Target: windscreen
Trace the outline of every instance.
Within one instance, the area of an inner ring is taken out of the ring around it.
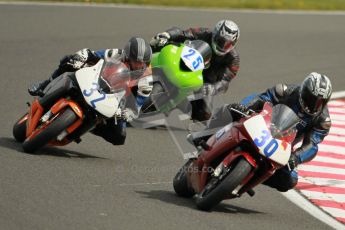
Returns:
[[[279,105],[275,105],[272,109],[271,122],[271,126],[270,128],[272,136],[276,138],[280,138],[289,135],[294,132],[296,132],[296,126],[300,120],[299,118],[294,111],[287,106],[282,104],[277,104]]]
[[[99,82],[99,89],[104,92],[107,93],[113,93],[127,88],[128,83],[130,79],[131,74],[127,66],[121,62],[105,62],[102,67],[100,74],[98,84]]]

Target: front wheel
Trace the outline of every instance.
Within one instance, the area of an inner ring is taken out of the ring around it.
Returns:
[[[77,116],[70,108],[67,108],[67,109],[56,117],[55,120],[51,121],[51,123],[46,126],[42,126],[38,128],[37,132],[38,132],[35,136],[31,137],[29,137],[25,140],[23,144],[23,148],[25,152],[31,153],[37,150],[45,145],[50,141],[56,138],[61,132],[65,130],[76,121],[78,117]]]
[[[226,175],[224,179],[218,182],[216,178],[212,178],[205,187],[201,193],[196,196],[196,204],[198,208],[202,210],[207,211],[211,209],[218,204],[228,195],[245,179],[252,169],[252,167],[245,159],[241,158],[231,171]]]
[[[196,193],[190,188],[189,188],[187,179],[187,175],[190,165],[194,162],[191,160],[189,160],[182,166],[175,176],[173,180],[173,185],[175,193],[179,196],[183,197],[187,197],[187,198],[191,197]]]
[[[14,124],[13,129],[13,135],[16,140],[17,141],[21,143],[26,139],[26,128],[28,116],[28,113],[24,115]]]

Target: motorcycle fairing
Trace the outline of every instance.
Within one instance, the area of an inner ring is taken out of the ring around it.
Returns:
[[[260,154],[268,158],[281,165],[286,165],[290,157],[291,151],[291,144],[277,139],[273,138],[270,132],[262,115],[259,114],[249,119],[244,122],[244,126],[258,149]]]
[[[67,72],[56,78],[49,83],[47,87],[43,90],[44,96],[39,98],[38,97],[39,102],[44,108],[48,108],[52,106],[58,100],[63,96],[65,95],[74,87],[73,82],[70,77],[74,74],[73,73]]]
[[[38,99],[35,99],[32,104],[29,111],[27,120],[26,137],[30,136],[37,126],[37,125],[39,122],[39,120],[43,114],[44,110],[44,109],[41,104],[40,104]]]
[[[103,115],[109,118],[114,116],[119,106],[119,102],[118,98],[122,97],[126,93],[124,92],[119,95],[112,94],[108,94],[99,91],[99,87],[98,80],[104,61],[105,60],[101,60],[94,66],[81,69],[76,72],[76,78],[84,98],[88,105],[89,105],[94,109]]]
[[[190,47],[186,46],[184,46],[181,53],[181,58],[185,64],[190,70],[194,72],[199,70],[203,70],[205,66],[204,65],[204,61],[202,55],[196,50]]]
[[[217,141],[223,137],[223,135],[231,129],[233,125],[232,123],[231,123],[227,125],[218,131],[216,132],[215,137]]]

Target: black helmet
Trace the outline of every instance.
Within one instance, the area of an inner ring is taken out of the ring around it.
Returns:
[[[136,70],[145,69],[147,65],[149,65],[151,60],[152,54],[152,50],[150,46],[143,38],[137,37],[132,37],[128,42],[124,49],[124,53],[126,61],[128,61],[131,69]]]
[[[302,108],[304,112],[310,115],[315,115],[320,113],[329,100],[331,96],[332,92],[332,86],[330,81],[328,77],[315,72],[310,73],[302,83],[300,88],[299,95],[299,101]]]
[[[212,57],[212,51],[210,46],[208,43],[201,40],[191,40],[193,41],[188,40],[186,42],[185,40],[185,45],[192,48],[196,50],[202,55],[204,63],[205,69],[206,69],[210,66],[210,62]]]

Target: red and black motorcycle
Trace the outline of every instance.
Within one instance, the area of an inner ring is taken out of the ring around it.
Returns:
[[[229,199],[239,197],[246,192],[250,195],[254,195],[253,188],[267,179],[278,169],[284,166],[288,163],[292,149],[292,143],[296,136],[296,126],[299,120],[296,114],[286,105],[280,104],[273,106],[266,102],[262,111],[242,118],[238,121],[229,124],[224,127],[211,136],[199,151],[196,156],[190,158],[181,168],[174,178],[173,182],[174,190],[179,196],[190,197],[195,195],[197,208],[204,210],[209,210],[225,199]]]

